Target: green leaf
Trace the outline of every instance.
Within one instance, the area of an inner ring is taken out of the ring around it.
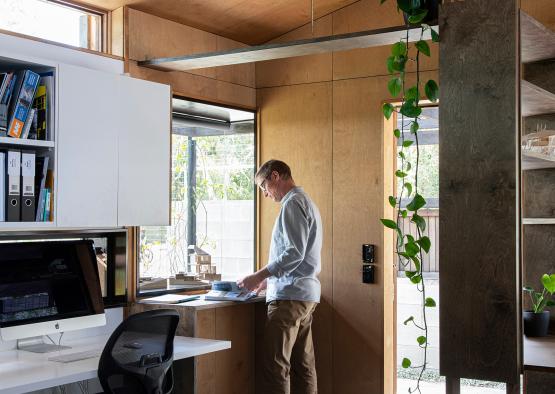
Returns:
[[[396,206],[397,202],[395,198],[396,197],[391,196],[390,195],[388,199],[390,204],[394,209]]]
[[[433,42],[439,42],[439,34],[432,28],[430,28],[431,32],[431,37]]]
[[[399,9],[410,14],[413,10],[420,8],[420,0],[397,0],[397,5]]]
[[[415,240],[413,236],[409,234],[406,234],[405,236],[408,241],[410,242],[414,242]]]
[[[407,210],[404,209],[400,211],[402,217],[405,218],[406,218],[408,213],[407,214]]]
[[[431,246],[431,242],[428,236],[423,236],[418,240],[416,241],[419,246],[428,254]]]
[[[395,57],[393,56],[391,56],[387,58],[386,63],[388,71],[390,74],[394,72],[395,71],[394,67]]]
[[[415,45],[415,46],[418,50],[418,51],[427,56],[430,56],[430,50],[429,46],[427,42],[423,40],[419,40]]]
[[[404,71],[407,59],[407,57],[405,56],[395,56],[392,65],[392,69],[395,71],[402,72]]]
[[[411,278],[410,277],[410,281],[414,284],[417,284],[421,282],[422,278],[421,275],[416,275]]]
[[[401,133],[399,129],[395,129],[394,131],[394,135],[396,138],[400,138]]]
[[[390,103],[385,103],[382,108],[385,118],[389,120],[394,110],[394,108],[392,104]]]
[[[405,98],[406,100],[410,100],[411,99],[416,101],[419,97],[418,87],[417,86],[413,86],[407,90],[405,94]]]
[[[404,183],[403,187],[407,190],[407,194],[409,197],[412,193],[412,184],[408,182],[406,182],[407,183]]]
[[[546,274],[544,274],[541,279],[545,289],[552,295],[555,291],[555,274],[550,275]]]
[[[420,346],[424,345],[427,341],[427,340],[425,336],[419,336],[417,339],[417,341]]]
[[[388,228],[393,229],[398,229],[397,223],[395,221],[388,219],[380,219],[383,225]]]
[[[416,133],[418,131],[419,127],[419,123],[417,121],[413,121],[411,124],[410,131],[412,133]]]
[[[410,257],[415,256],[419,253],[420,249],[420,247],[414,242],[409,242],[405,244],[405,253]]]
[[[424,9],[419,9],[421,10],[418,10],[410,16],[409,17],[408,19],[409,23],[413,24],[417,24],[421,22],[425,18],[428,13],[428,10]]]
[[[421,263],[420,262],[417,256],[414,256],[410,258],[414,264],[417,271],[420,272]]]
[[[411,163],[407,161],[406,164],[405,172],[406,170],[407,172],[411,170],[412,166],[412,164]]]
[[[402,105],[400,109],[401,114],[402,114],[407,117],[412,118],[416,118],[420,115],[422,111],[421,109],[417,104],[416,100],[410,99],[405,101]]]
[[[405,325],[406,325],[410,322],[414,320],[414,316],[410,316],[410,317],[406,319],[403,323]]]
[[[392,78],[388,83],[388,89],[390,93],[393,97],[397,97],[400,93],[402,88],[402,82],[400,78]]]
[[[404,148],[409,147],[415,142],[411,140],[407,140],[403,142],[402,145]]]
[[[422,232],[425,231],[426,227],[426,222],[424,218],[419,215],[415,213],[416,214],[413,214],[411,221],[417,225],[417,226]]]
[[[403,159],[406,159],[406,157],[403,151],[399,151],[398,154],[399,157]]]
[[[406,277],[410,279],[411,278],[418,273],[415,271],[405,271],[405,273]]]
[[[430,297],[427,297],[425,300],[425,307],[436,307],[436,303],[434,299]]]
[[[430,101],[435,102],[438,100],[438,93],[439,89],[437,83],[433,80],[428,80],[428,81],[425,85],[425,92],[426,96]]]
[[[399,41],[392,45],[391,50],[392,55],[396,57],[398,57],[406,55],[407,51],[407,46],[403,41]]]
[[[405,368],[405,369],[410,367],[411,366],[411,362],[410,359],[406,358],[403,358],[402,363],[402,367]]]
[[[426,201],[421,195],[417,193],[410,203],[405,207],[410,211],[417,211],[426,205]]]
[[[400,170],[398,170],[395,172],[395,176],[401,178],[403,178],[407,176],[408,175],[404,172]]]

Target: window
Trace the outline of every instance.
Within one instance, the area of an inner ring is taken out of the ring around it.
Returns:
[[[172,139],[171,210],[171,226],[157,227],[141,227],[139,241],[139,293],[175,290],[208,288],[211,280],[235,280],[254,271],[255,235],[255,187],[253,179],[256,168],[254,113],[177,99],[173,99]]]
[[[0,5],[0,29],[11,31],[74,46],[98,51],[102,51],[102,35],[103,13],[73,6],[61,1],[29,0],[1,0]]]

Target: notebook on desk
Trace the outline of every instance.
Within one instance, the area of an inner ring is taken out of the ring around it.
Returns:
[[[150,303],[171,304],[176,304],[199,299],[201,297],[198,295],[190,295],[168,294],[142,299],[141,301]]]
[[[257,296],[255,292],[241,291],[224,291],[212,290],[204,295],[204,300],[209,301],[245,301]]]

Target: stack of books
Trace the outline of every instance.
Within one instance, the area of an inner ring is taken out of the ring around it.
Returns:
[[[49,140],[53,121],[53,72],[39,74],[29,69],[25,70],[0,73],[0,136],[6,136],[14,138]]]

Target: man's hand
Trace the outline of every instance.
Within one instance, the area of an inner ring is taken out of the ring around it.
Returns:
[[[258,275],[258,273],[255,273],[247,276],[237,281],[239,288],[243,288],[249,290],[249,291],[253,291],[258,288],[261,282],[261,280]]]
[[[259,293],[267,288],[267,279],[264,279],[263,281],[259,283],[258,287],[253,291],[258,295]]]
[[[266,286],[265,279],[271,275],[267,269],[263,268],[255,273],[247,276],[237,281],[238,287],[246,289],[250,291],[259,291],[258,289],[262,290]]]

